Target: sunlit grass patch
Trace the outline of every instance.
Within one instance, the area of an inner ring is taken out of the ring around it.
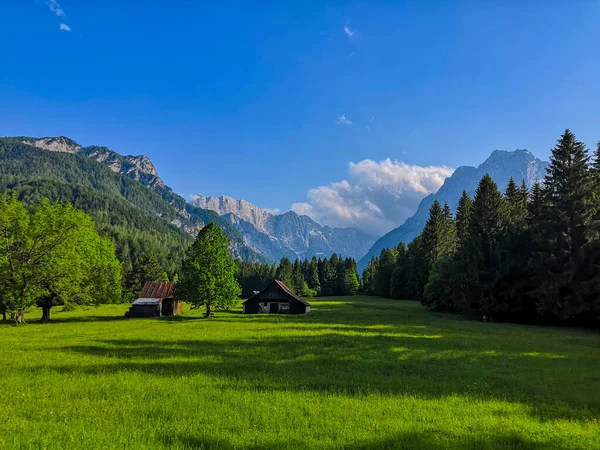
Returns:
[[[37,324],[31,314],[25,327],[0,326],[0,417],[4,421],[0,433],[0,448],[373,448],[457,448],[526,448],[587,449],[600,448],[600,336],[592,331],[474,322],[455,316],[425,312],[417,303],[359,297],[312,300],[311,313],[305,316],[242,315],[239,310],[217,313],[215,319],[202,319],[198,310],[174,318],[122,320],[126,306],[106,306],[96,309],[54,314],[55,323]]]

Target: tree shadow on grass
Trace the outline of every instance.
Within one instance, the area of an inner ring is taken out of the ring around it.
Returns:
[[[600,398],[593,396],[592,381],[588,379],[590,370],[584,375],[574,374],[572,362],[560,355],[486,350],[460,338],[420,334],[356,334],[323,332],[318,335],[288,334],[257,338],[221,340],[103,340],[93,344],[62,347],[55,351],[76,352],[97,358],[98,364],[87,366],[58,366],[57,371],[91,374],[121,371],[136,371],[156,376],[177,377],[201,373],[223,379],[223,388],[258,391],[326,392],[353,396],[370,394],[393,395],[407,395],[430,399],[457,395],[486,401],[496,400],[526,404],[531,413],[545,420],[562,418],[577,420],[600,418]],[[568,376],[570,389],[586,389],[589,394],[585,399],[573,396],[564,386],[563,376]]]
[[[485,437],[472,436],[466,437],[458,437],[448,432],[437,430],[432,430],[428,432],[412,432],[398,433],[391,437],[365,440],[336,447],[348,450],[391,450],[400,449],[457,450],[471,449],[475,450],[496,448],[532,450],[569,450],[584,448],[571,443],[568,447],[538,436],[538,440],[534,440],[529,436],[498,431]],[[171,433],[167,432],[160,442],[169,448],[198,449],[213,449],[230,450],[241,447],[224,438],[217,438],[199,434],[191,435]],[[261,444],[244,443],[243,448],[251,450],[274,450],[284,448],[308,448],[306,443],[284,440],[280,440],[272,442]]]

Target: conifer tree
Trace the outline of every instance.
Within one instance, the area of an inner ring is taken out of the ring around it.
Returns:
[[[458,250],[463,247],[468,238],[469,232],[469,226],[472,209],[472,201],[467,192],[463,190],[456,212],[456,245]]]
[[[378,269],[375,278],[375,294],[381,296],[386,297],[390,297],[390,286],[392,273],[395,269],[398,255],[397,249],[393,248],[394,249],[383,249],[380,254]]]
[[[397,247],[397,251],[398,253],[396,266],[392,273],[390,283],[390,297],[398,299],[409,299],[409,270],[410,270],[409,266],[410,262],[409,257],[408,248],[404,242],[401,242]]]
[[[310,289],[315,292],[315,295],[320,295],[321,291],[319,276],[318,269],[318,264],[317,257],[313,256],[309,264],[307,269],[307,273],[305,277],[307,283]]]
[[[294,289],[294,285],[293,272],[294,272],[292,263],[287,257],[283,257],[281,260],[279,265],[276,271],[276,278],[286,284],[290,289]]]
[[[467,289],[469,308],[472,312],[478,312],[487,315],[493,311],[495,306],[494,287],[500,272],[501,259],[500,244],[505,235],[508,222],[508,207],[506,201],[498,189],[497,185],[487,173],[478,185],[473,203],[473,208],[466,253],[467,263],[464,269],[472,277],[474,284]]]
[[[436,199],[430,209],[430,214],[425,226],[422,234],[423,270],[422,278],[425,283],[418,287],[420,296],[423,291],[430,272],[437,260],[444,256],[451,254],[455,248],[455,231],[449,207],[446,203],[443,209]]]
[[[543,233],[541,250],[542,254],[538,256],[537,262],[542,264],[537,267],[539,277],[538,300],[538,309],[541,314],[551,314],[564,320],[584,312],[585,308],[579,291],[582,287],[577,279],[577,273],[584,269],[585,257],[585,247],[594,227],[589,225],[594,216],[593,199],[593,176],[589,166],[589,156],[585,145],[577,140],[572,132],[567,128],[552,150],[550,162],[544,182],[545,201],[542,216]]]

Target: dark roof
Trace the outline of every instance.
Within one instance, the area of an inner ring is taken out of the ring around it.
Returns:
[[[270,283],[261,291],[256,293],[251,297],[243,303],[249,302],[259,295],[264,291],[268,289],[271,285],[276,284],[290,297],[298,301],[307,306],[311,305],[305,300],[301,298],[295,294],[288,288],[286,284],[279,280],[275,280]]]
[[[142,293],[140,294],[140,298],[173,298],[175,291],[175,283],[169,282],[146,282],[143,289]]]

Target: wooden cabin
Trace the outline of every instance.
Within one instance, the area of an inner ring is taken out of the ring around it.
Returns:
[[[280,314],[305,314],[310,312],[310,304],[303,299],[294,294],[284,283],[278,280],[274,280],[266,288],[261,291],[256,293],[250,298],[243,303],[243,310],[244,314],[257,314],[261,313]]]
[[[175,300],[175,283],[165,282],[147,282],[144,287],[138,299],[133,302],[126,316],[131,317],[149,317],[172,316],[182,313],[182,301]]]

